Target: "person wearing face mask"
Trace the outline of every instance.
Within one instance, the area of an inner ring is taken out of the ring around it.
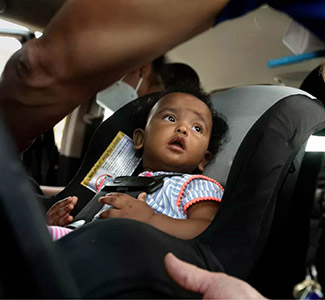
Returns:
[[[155,92],[159,92],[182,81],[182,82],[187,81],[200,83],[200,78],[194,69],[188,65],[183,63],[167,63],[164,54],[148,64],[127,74],[110,86],[96,94],[96,103],[105,109],[105,118],[107,118],[110,114],[136,98]]]
[[[96,103],[105,109],[105,112],[108,110],[109,114],[105,113],[106,118],[112,113],[131,101],[141,96],[151,93],[161,91],[164,89],[164,84],[161,75],[165,65],[165,56],[160,56],[152,62],[141,67],[127,74],[110,86],[96,94]]]

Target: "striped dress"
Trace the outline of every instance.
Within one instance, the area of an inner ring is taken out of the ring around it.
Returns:
[[[189,207],[201,201],[212,201],[221,202],[223,191],[222,186],[215,180],[203,175],[199,175],[185,174],[173,176],[173,173],[160,171],[158,172],[146,172],[139,173],[139,176],[148,176],[148,177],[168,174],[172,175],[164,178],[164,186],[152,194],[147,194],[146,199],[146,203],[157,213],[163,214],[176,219],[187,219],[187,211]],[[57,226],[48,226],[51,235],[53,240],[57,240],[72,231],[71,229]],[[101,212],[112,207],[109,205],[104,205],[94,218],[96,220]]]
[[[201,201],[212,201],[221,202],[223,191],[222,186],[215,180],[203,175],[184,174],[180,175],[164,177],[164,184],[162,188],[151,194],[147,194],[146,199],[146,203],[157,213],[163,214],[176,219],[187,219],[187,211],[190,206]],[[174,173],[161,171],[155,172],[148,172],[146,171],[139,174],[139,176],[146,176],[148,177],[168,174],[172,175]],[[102,209],[96,214],[95,218],[97,218],[100,213],[110,207],[109,205],[104,205]]]

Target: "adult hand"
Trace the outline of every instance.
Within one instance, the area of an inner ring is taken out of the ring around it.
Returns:
[[[149,219],[155,214],[154,210],[148,205],[145,202],[146,193],[139,194],[138,199],[134,198],[127,194],[123,193],[111,193],[99,198],[99,202],[103,204],[107,204],[113,207],[102,212],[99,216],[101,218],[126,218],[148,223]]]
[[[79,199],[75,196],[71,197],[68,197],[55,203],[48,211],[47,214],[47,224],[49,225],[64,226],[72,222],[73,218],[70,214],[70,213],[74,208],[78,200]]]
[[[223,273],[216,273],[201,269],[191,264],[185,262],[175,257],[172,253],[168,253],[165,257],[165,264],[168,274],[182,287],[189,290],[203,294],[203,299],[267,299],[263,296],[247,283],[241,280]]]

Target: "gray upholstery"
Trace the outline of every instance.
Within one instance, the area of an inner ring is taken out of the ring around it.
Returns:
[[[217,155],[214,162],[211,162],[206,168],[204,174],[215,179],[221,184],[225,186],[233,159],[242,141],[249,130],[252,126],[270,107],[283,98],[290,95],[301,94],[314,98],[314,97],[302,90],[295,88],[283,86],[259,85],[253,86],[246,86],[234,88],[225,91],[212,94],[211,96],[213,104],[216,110],[225,116],[229,126],[229,138],[228,142],[224,144],[222,149]]]

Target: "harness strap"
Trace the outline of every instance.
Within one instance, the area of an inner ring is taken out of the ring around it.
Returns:
[[[75,217],[75,221],[74,223],[81,220],[85,220],[85,222],[90,222],[98,211],[102,208],[103,204],[99,203],[98,199],[108,193],[113,192],[117,192],[126,193],[135,198],[142,192],[147,192],[145,193],[150,194],[156,191],[163,186],[164,183],[163,178],[168,177],[183,175],[182,173],[174,173],[172,174],[164,174],[156,176],[149,177],[129,176],[120,176],[113,179],[105,183],[105,185],[87,204]],[[74,227],[72,222],[68,227]]]

